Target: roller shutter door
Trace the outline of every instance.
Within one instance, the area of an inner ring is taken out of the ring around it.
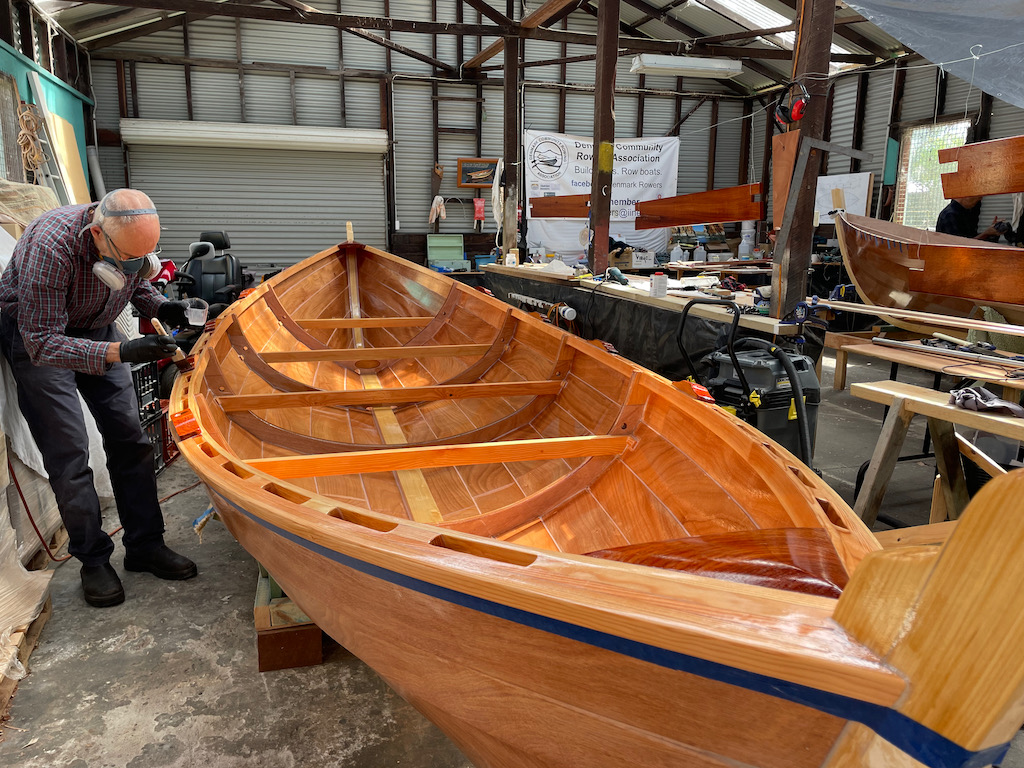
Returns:
[[[381,248],[387,248],[387,222],[382,155],[373,153],[240,148],[144,145],[129,147],[131,185],[152,196],[161,214],[163,255],[181,264],[201,231],[222,229],[230,235],[232,251],[247,267],[255,270],[292,264],[346,239],[346,221],[352,221],[357,241]]]

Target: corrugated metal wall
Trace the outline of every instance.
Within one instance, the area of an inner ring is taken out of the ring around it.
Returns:
[[[858,77],[848,77],[837,80],[834,85],[833,104],[830,137],[830,142],[846,147],[852,147],[853,139],[858,81]],[[828,160],[828,170],[830,175],[850,173],[852,159],[848,156],[837,154],[831,154]]]
[[[375,154],[187,147],[140,146],[131,148],[132,183],[155,199],[164,229],[161,242],[165,256],[179,262],[187,256],[187,247],[204,230],[226,230],[231,238],[233,252],[245,265],[279,266],[296,262],[345,239],[345,221],[352,221],[359,241],[384,248],[386,239],[384,184],[380,158]]]
[[[678,182],[678,194],[684,194],[707,190],[708,142],[709,130],[711,123],[711,103],[707,100],[682,124],[677,134],[680,139]],[[682,99],[681,116],[687,114],[698,101],[693,99]]]

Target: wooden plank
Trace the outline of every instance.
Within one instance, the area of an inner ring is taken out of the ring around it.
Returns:
[[[638,202],[636,208],[640,215],[635,219],[636,230],[662,227],[765,219],[766,214],[762,183],[754,183],[705,192],[682,195],[654,200]]]
[[[937,151],[939,163],[957,162],[957,170],[941,174],[941,178],[944,197],[948,199],[1018,192],[1024,192],[1024,135],[987,141]]]
[[[37,645],[43,628],[52,614],[52,599],[48,596],[38,616],[28,625],[14,630],[10,636],[8,645],[16,650],[16,655],[21,664],[27,667],[30,656]],[[0,723],[5,721],[12,699],[18,686],[18,682],[0,674]]]
[[[459,345],[422,345],[394,347],[343,349],[301,350],[277,352],[267,352],[260,355],[265,363],[344,361],[358,361],[411,358],[442,357],[469,357],[485,353],[491,348],[491,344],[463,344]]]
[[[618,455],[627,448],[630,438],[623,436],[584,436],[562,438],[503,441],[487,443],[400,448],[388,451],[362,451],[345,453],[260,459],[249,460],[248,464],[254,468],[283,479],[398,470],[568,458]]]
[[[851,386],[851,395],[885,405],[901,400],[905,401],[905,407],[909,412],[988,432],[1017,440],[1024,440],[1024,419],[957,408],[948,402],[948,393],[935,391],[902,382],[884,381],[871,383],[856,383]]]
[[[1005,469],[986,454],[979,449],[960,434],[955,435],[960,453],[972,461],[991,477],[996,477],[1007,473]]]
[[[309,330],[331,329],[378,328],[420,327],[427,325],[434,318],[430,317],[382,317],[380,318],[312,318],[294,319],[297,324]]]
[[[1024,271],[1021,267],[1024,250],[999,247],[986,248],[983,241],[977,246],[926,245],[914,246],[910,254],[917,258],[910,260],[909,285],[912,291],[938,295],[968,298],[974,302],[1020,304],[1024,299]]]
[[[772,169],[773,225],[776,230],[782,228],[782,218],[788,199],[799,144],[800,130],[795,130],[773,136],[771,153],[772,161]],[[770,114],[765,121],[770,122]]]
[[[590,204],[591,196],[587,194],[579,195],[562,195],[530,198],[531,216],[535,218],[578,218],[587,219],[590,213]]]
[[[516,381],[474,384],[412,387],[370,390],[326,391],[303,393],[237,395],[218,397],[217,401],[225,412],[279,408],[301,408],[321,406],[356,406],[395,405],[419,402],[466,398],[519,397],[537,395],[556,394],[563,385],[563,381]]]
[[[893,529],[885,531],[876,532],[875,537],[885,549],[908,546],[935,545],[943,544],[956,528],[959,522],[954,520],[924,525]]]

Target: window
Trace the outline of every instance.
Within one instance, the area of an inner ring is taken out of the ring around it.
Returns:
[[[895,219],[898,223],[923,229],[933,229],[938,215],[946,204],[941,184],[940,173],[948,168],[941,168],[936,153],[941,149],[962,146],[966,141],[971,120],[924,125],[905,129],[901,140],[899,178]]]

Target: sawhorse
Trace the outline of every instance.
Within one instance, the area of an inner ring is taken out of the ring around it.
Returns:
[[[968,495],[960,455],[965,454],[990,475],[1004,474],[1004,469],[955,433],[954,424],[1018,440],[1024,440],[1024,419],[962,409],[948,403],[949,394],[895,381],[852,384],[851,392],[854,396],[888,406],[888,410],[860,492],[853,508],[869,528],[875,521],[890,478],[897,461],[911,421],[916,414],[927,417],[935,452],[938,476],[934,490],[930,522],[958,519],[967,505]]]

